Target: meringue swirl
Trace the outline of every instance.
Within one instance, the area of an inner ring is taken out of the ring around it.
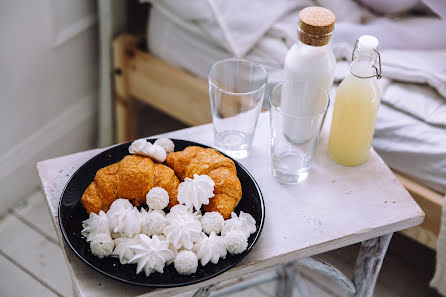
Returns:
[[[222,229],[221,234],[223,236],[224,236],[228,233],[233,230],[237,230],[242,231],[246,238],[249,238],[250,234],[254,233],[256,230],[256,222],[254,218],[248,213],[244,213],[243,211],[240,211],[240,213],[238,217],[234,212],[231,214],[231,219],[226,220]]]
[[[126,264],[135,254],[134,250],[130,247],[132,246],[139,243],[138,238],[139,237],[136,237],[132,238],[118,238],[114,240],[115,247],[111,255],[113,257],[118,257],[121,264]]]
[[[171,139],[167,138],[158,138],[155,142],[154,144],[160,145],[166,152],[167,153],[175,152],[174,151],[175,145]]]
[[[148,143],[146,139],[142,138],[132,142],[128,149],[130,154],[143,155],[145,155],[146,148]]]
[[[98,215],[93,212],[90,213],[89,218],[89,219],[84,220],[82,223],[83,229],[80,233],[84,236],[88,238],[85,241],[90,242],[94,239],[97,234],[106,233],[110,232],[109,231],[109,221],[107,215],[101,210],[98,214]]]
[[[223,237],[219,236],[214,232],[211,232],[209,237],[203,233],[202,233],[199,241],[194,245],[192,250],[195,252],[202,266],[204,266],[210,262],[214,264],[217,264],[220,258],[226,257],[227,253]]]
[[[112,203],[112,206],[107,213],[109,217],[110,221],[109,227],[110,226],[112,232],[121,234],[127,237],[131,237],[137,234],[141,233],[141,215],[137,208],[132,206],[129,209],[127,205],[121,206],[119,205],[114,208]]]
[[[165,240],[161,240],[155,235],[151,238],[143,234],[137,236],[139,242],[131,247],[135,254],[131,259],[129,259],[128,263],[132,264],[136,263],[137,265],[136,273],[139,274],[143,269],[147,277],[153,272],[155,271],[163,274],[163,270],[166,263],[174,257],[173,252],[168,248],[169,242]]]
[[[130,145],[128,150],[130,154],[132,154],[150,157],[154,160],[161,163],[165,161],[167,154],[166,155],[166,150],[161,146],[157,144],[153,144],[147,141],[147,140],[143,138],[135,141]]]
[[[201,223],[196,219],[193,214],[188,211],[183,205],[178,205],[173,207],[170,213],[166,215],[167,222],[167,226],[163,229],[163,233],[176,249],[183,247],[189,250],[193,247],[193,243],[199,241],[202,228]],[[183,206],[184,208],[180,207]]]
[[[203,204],[205,205],[209,204],[209,198],[211,198],[215,195],[213,194],[215,184],[213,180],[207,175],[202,175],[194,174],[193,179],[186,177],[184,181],[179,185],[178,190],[178,201],[183,204],[188,208],[193,207],[197,210],[199,210]]]

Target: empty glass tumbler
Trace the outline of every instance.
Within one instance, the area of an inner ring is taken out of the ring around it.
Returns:
[[[217,62],[210,68],[208,76],[211,108],[215,145],[224,152],[233,157],[239,159],[246,157],[252,141],[259,114],[261,110],[267,81],[267,73],[263,66],[247,60],[235,59],[228,59]]]
[[[287,81],[278,84],[272,89],[269,97],[270,111],[272,174],[281,181],[287,183],[297,183],[306,179],[311,166],[325,116],[330,100],[326,91],[315,86],[310,81]]]

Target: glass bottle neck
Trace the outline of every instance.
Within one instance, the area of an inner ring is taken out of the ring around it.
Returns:
[[[365,52],[357,51],[354,59],[351,64],[350,70],[353,75],[359,78],[370,78],[376,75],[376,70],[374,67],[376,63],[377,58],[377,54],[373,51],[367,51]]]
[[[331,42],[329,42],[325,45],[321,46],[316,46],[308,45],[302,42],[298,39],[295,45],[298,50],[302,53],[300,54],[314,56],[314,55],[319,56],[324,56],[328,53],[332,51]]]
[[[325,49],[330,47],[331,45],[331,39],[330,42],[329,40],[327,44],[320,46],[309,45],[303,42],[299,39],[297,39],[296,42],[296,44],[306,47],[311,48],[316,48]]]

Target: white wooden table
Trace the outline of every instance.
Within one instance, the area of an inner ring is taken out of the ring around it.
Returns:
[[[162,289],[152,289],[128,285],[108,278],[93,270],[79,259],[70,249],[62,237],[58,222],[57,212],[59,200],[65,185],[76,169],[102,149],[93,150],[44,161],[36,164],[57,234],[64,251],[73,282],[74,289],[78,296],[168,296],[195,289],[204,288],[197,293],[203,296],[213,289],[213,284],[253,272],[305,258],[359,242],[363,242],[356,266],[354,281],[350,282],[336,271],[318,262],[300,262],[305,265],[318,266],[327,273],[335,275],[349,288],[354,287],[356,292],[351,291],[351,295],[362,297],[372,296],[376,279],[392,233],[407,228],[420,224],[424,218],[424,213],[398,181],[380,157],[372,149],[368,163],[355,167],[344,167],[333,162],[326,154],[329,120],[325,124],[308,179],[299,185],[284,185],[275,180],[271,174],[271,167],[269,133],[269,113],[262,113],[260,117],[250,155],[240,162],[247,168],[257,181],[264,196],[266,211],[266,216],[264,228],[257,244],[246,258],[234,268],[214,278],[201,283],[185,287]],[[168,133],[163,136],[189,140],[213,146],[213,141],[211,124]],[[286,296],[289,292],[289,277],[284,277],[282,295]],[[287,265],[282,268],[287,276]]]

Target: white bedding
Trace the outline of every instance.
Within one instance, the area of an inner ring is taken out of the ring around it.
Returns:
[[[382,103],[378,115],[373,145],[389,166],[408,175],[441,192],[446,194],[446,99],[446,76],[437,75],[436,68],[446,67],[446,51],[442,50],[431,51],[427,53],[418,49],[402,52],[390,49],[383,51],[383,68],[384,76],[393,80],[381,79]],[[207,18],[205,9],[198,10],[201,15],[177,16],[163,6],[154,5],[151,10],[148,26],[148,46],[150,51],[168,63],[181,67],[206,80],[209,67],[216,61],[236,55],[221,38],[204,33],[201,27],[195,22],[187,22],[187,18]],[[248,59],[260,63],[267,68],[270,85],[282,79],[283,60],[289,47],[287,40],[291,38],[286,32],[291,30],[285,24],[290,23],[289,16],[283,18],[284,22],[274,23],[271,28],[244,56]],[[336,77],[338,81],[343,78],[348,68],[348,62],[341,60],[351,55],[351,45],[339,43],[335,45],[335,53],[340,60],[337,66]],[[408,78],[425,84],[404,83],[395,81],[401,76],[400,72]],[[412,61],[403,72],[398,66],[406,61]],[[444,63],[436,63],[437,59],[442,59]],[[392,63],[396,63],[398,67],[393,67]]]

